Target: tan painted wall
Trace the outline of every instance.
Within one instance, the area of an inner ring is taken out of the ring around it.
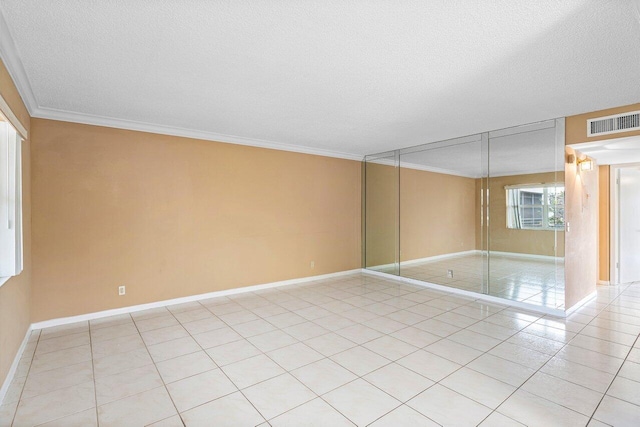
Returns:
[[[610,280],[610,166],[601,166],[598,168],[599,182],[598,204],[599,208],[599,280],[606,282]]]
[[[31,189],[30,174],[30,143],[26,140],[22,145],[23,189],[23,240],[24,246],[23,273],[9,280],[0,287],[0,385],[3,383],[31,322],[31,312],[30,308],[31,292],[31,202],[30,193]],[[29,131],[30,127],[30,117],[2,61],[0,61],[0,93],[23,126]]]
[[[564,231],[528,230],[520,230],[507,228],[506,209],[506,195],[505,186],[509,185],[562,182],[564,178],[564,172],[552,173],[531,174],[499,177],[490,177],[489,182],[489,214],[490,218],[489,241],[489,250],[494,251],[564,257]],[[557,244],[557,253],[554,248]]]
[[[565,120],[565,142],[567,145],[571,144],[604,140],[637,135],[640,135],[640,131],[625,132],[607,135],[603,135],[594,137],[587,137],[587,120],[592,118],[601,117],[628,112],[640,110],[640,103],[603,110],[567,117]]]
[[[33,277],[33,322],[232,288],[360,268],[360,162],[168,136],[39,119],[32,119]],[[117,296],[118,285],[127,285],[127,296]]]
[[[565,220],[570,226],[570,232],[566,232],[565,241],[566,252],[565,263],[565,306],[569,308],[596,290],[598,272],[598,173],[594,171],[577,172],[576,161],[570,164],[565,162],[565,179],[566,195]],[[576,153],[571,147],[566,147],[567,155]]]
[[[476,179],[405,168],[400,168],[400,239],[401,261],[406,261],[439,255],[472,250],[476,248]]]

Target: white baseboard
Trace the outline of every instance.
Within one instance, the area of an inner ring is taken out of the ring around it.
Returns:
[[[13,379],[29,339],[32,329],[31,325],[27,330],[24,338],[15,356],[12,364],[2,385],[0,389],[0,405],[2,405],[4,399]]]
[[[597,284],[600,285],[604,286],[608,286],[611,285],[610,281],[608,281],[598,280]]]
[[[574,312],[582,306],[587,303],[593,299],[597,297],[597,292],[595,289],[594,291],[582,299],[571,307],[565,310],[566,314],[566,316],[568,316]]]
[[[283,286],[303,283],[360,273],[363,269],[356,269],[339,272],[281,281],[230,289],[172,299],[102,311],[38,322],[31,325],[32,330],[40,329],[84,321],[102,318],[110,316],[134,312],[155,308],[162,307],[217,297],[257,291],[272,288]]]
[[[415,279],[408,278],[370,270],[363,270],[364,273],[389,279],[407,283],[445,292],[485,301],[500,305],[520,308],[528,311],[560,317],[566,317],[566,312],[561,309],[555,309],[532,304],[526,303],[474,292],[456,288],[432,283]]]
[[[429,257],[410,260],[401,262],[401,266],[405,266],[414,264],[418,264],[424,262],[436,261],[436,260],[452,258],[480,253],[483,251],[477,250],[467,250],[469,251],[464,251],[446,254],[443,254]]]
[[[516,258],[531,259],[543,260],[554,261],[564,261],[564,257],[559,257],[543,255],[532,254],[520,253],[508,252],[494,251],[490,251],[490,255],[496,255]]]

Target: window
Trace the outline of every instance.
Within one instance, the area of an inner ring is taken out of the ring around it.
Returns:
[[[528,185],[517,185],[505,187],[506,191],[507,207],[507,228],[516,229],[551,230],[564,230],[564,196],[565,192],[563,184],[530,184]]]
[[[0,114],[0,286],[12,276],[18,275],[22,270],[23,255],[22,240],[22,202],[21,197],[22,193],[21,178],[21,137],[5,118]]]

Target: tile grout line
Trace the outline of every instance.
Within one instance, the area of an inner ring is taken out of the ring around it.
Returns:
[[[24,392],[24,389],[29,378],[29,374],[31,370],[37,349],[40,342],[41,334],[41,330],[38,330],[38,336],[35,347],[33,351],[25,379],[25,383],[22,385],[20,393],[12,419],[11,425],[14,425],[20,404],[22,400],[22,396]],[[34,331],[30,332],[33,334]]]

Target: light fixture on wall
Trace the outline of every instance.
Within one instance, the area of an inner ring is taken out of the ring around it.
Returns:
[[[578,160],[578,165],[581,171],[589,171],[593,170],[593,160],[587,157],[583,158],[585,159]]]

